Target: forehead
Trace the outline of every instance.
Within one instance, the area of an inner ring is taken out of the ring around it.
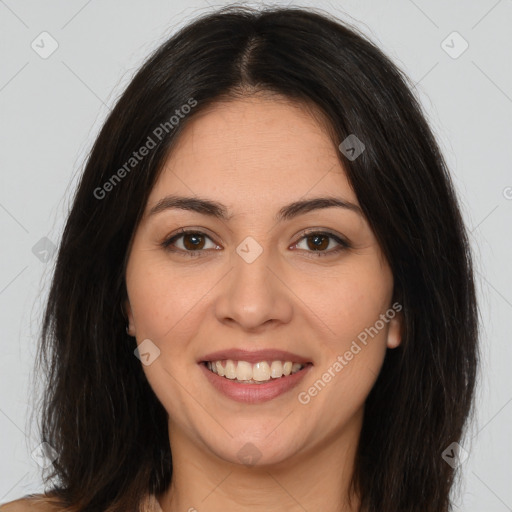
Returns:
[[[348,200],[357,201],[346,177],[336,146],[330,137],[326,126],[303,105],[280,98],[255,96],[247,98],[215,103],[196,114],[188,121],[175,144],[150,195],[148,206],[167,193],[193,194],[214,196],[227,204],[254,205],[265,198],[276,198],[295,200],[299,197],[329,193],[340,194]]]

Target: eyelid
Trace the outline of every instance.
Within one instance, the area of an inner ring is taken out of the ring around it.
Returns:
[[[324,228],[307,228],[299,233],[297,240],[291,245],[294,246],[301,242],[306,237],[314,234],[326,236],[333,239],[337,243],[339,247],[328,251],[303,251],[309,253],[315,257],[319,256],[336,254],[343,250],[352,248],[351,243],[341,235]],[[207,253],[213,249],[201,249],[190,251],[185,251],[181,249],[171,249],[173,243],[181,237],[190,234],[197,234],[209,239],[216,245],[219,246],[211,236],[205,232],[205,228],[181,228],[171,235],[166,237],[159,245],[169,252],[180,253],[190,256],[194,256],[198,253]]]
[[[212,236],[207,233],[204,228],[181,228],[176,232],[166,237],[158,244],[165,249],[171,252],[180,252],[190,254],[197,252],[205,252],[209,250],[202,249],[195,251],[185,251],[178,249],[174,251],[170,248],[175,241],[185,235],[192,234],[197,234],[209,239],[216,245],[220,245],[216,243]]]
[[[307,228],[299,233],[299,237],[296,243],[304,238],[309,235],[316,234],[329,236],[335,240],[341,245],[347,248],[351,248],[352,246],[350,242],[342,235],[325,228]]]

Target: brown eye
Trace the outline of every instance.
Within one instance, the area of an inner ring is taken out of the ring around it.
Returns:
[[[183,244],[186,249],[189,250],[203,249],[204,243],[204,238],[201,234],[195,233],[188,234],[182,235],[183,239]]]
[[[207,252],[208,249],[217,249],[220,247],[214,243],[209,236],[199,231],[189,230],[180,230],[180,232],[161,243],[161,245],[165,250],[175,253],[181,253],[188,256],[200,256]],[[307,253],[313,253],[313,257],[332,255],[351,247],[349,243],[333,233],[327,232],[308,232],[294,245]],[[298,247],[304,240],[306,244],[305,248]],[[205,247],[208,240],[212,243],[212,247]],[[328,249],[334,241],[334,248]]]
[[[295,246],[302,248],[298,246],[305,241],[306,245],[304,249],[306,252],[311,252],[315,253],[314,256],[325,256],[337,253],[350,247],[349,243],[333,233],[327,232],[310,232],[305,234]],[[330,250],[327,250],[331,244],[331,240],[335,242],[334,249]]]
[[[179,233],[164,241],[160,244],[163,248],[171,252],[185,254],[189,256],[195,256],[209,249],[218,247],[211,239],[210,237],[200,231],[186,230],[181,230]],[[212,247],[205,247],[208,239],[212,242]],[[179,242],[181,238],[181,248]]]
[[[325,235],[310,235],[305,238],[308,242],[308,248],[312,250],[326,250],[329,245],[329,237]]]

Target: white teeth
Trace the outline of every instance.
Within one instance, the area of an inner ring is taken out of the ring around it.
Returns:
[[[243,361],[239,361],[237,366],[236,373],[236,378],[239,380],[251,380],[253,377],[253,371],[252,366],[250,363]]]
[[[291,370],[291,373],[295,373],[299,370],[301,369],[302,365],[298,363],[293,363]]]
[[[215,362],[215,369],[217,374],[222,377],[225,376],[225,372],[221,362],[220,361],[216,361],[218,362]],[[213,363],[212,364],[213,366]]]
[[[302,369],[305,365],[298,363],[294,363],[290,361],[280,362],[282,361],[273,361],[269,362],[265,361],[258,362],[254,364],[244,361],[234,361],[229,359],[224,361],[208,361],[206,365],[208,369],[222,377],[248,383],[259,383],[268,381],[295,373]]]
[[[232,380],[236,378],[236,367],[235,363],[231,360],[227,360],[226,362],[225,369],[225,377]]]
[[[283,374],[283,366],[281,362],[279,361],[273,361],[270,368],[270,373],[272,378],[278,378],[282,376]]]
[[[270,368],[267,362],[263,361],[264,362],[259,362],[254,365],[252,373],[253,373],[253,379],[257,381],[266,381],[270,379]]]

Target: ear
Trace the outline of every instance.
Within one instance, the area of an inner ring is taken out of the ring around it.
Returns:
[[[136,333],[135,332],[135,328],[131,306],[128,299],[126,299],[124,303],[124,309],[125,315],[127,319],[127,333],[131,336],[135,337]]]
[[[402,338],[403,323],[404,321],[403,312],[401,311],[396,312],[394,317],[389,320],[389,326],[387,336],[387,347],[391,349],[397,348],[401,344]]]

